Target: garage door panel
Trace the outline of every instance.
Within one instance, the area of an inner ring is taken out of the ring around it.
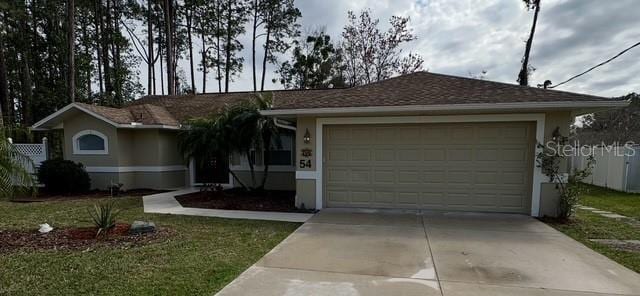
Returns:
[[[398,176],[398,184],[401,184],[405,186],[408,185],[420,185],[422,184],[421,179],[421,170],[417,169],[407,170],[409,169],[398,169],[397,178]]]
[[[446,170],[444,169],[437,170],[435,169],[431,169],[427,170],[424,170],[423,177],[423,184],[428,185],[434,185],[445,184],[446,180]]]
[[[383,190],[376,190],[374,193],[374,203],[382,205],[386,204],[390,205],[394,205],[396,200],[395,199],[396,192],[392,190],[387,191]]]
[[[447,150],[446,156],[446,160],[449,161],[469,161],[473,160],[473,150],[471,149],[465,148],[467,149],[453,148],[455,149],[451,149]]]
[[[423,153],[424,159],[423,157],[424,161],[430,161],[428,162],[439,161],[446,161],[446,147],[431,147],[433,148],[429,148],[423,149],[424,155]]]
[[[527,213],[530,208],[531,173],[533,162],[533,123],[475,123],[468,124],[359,125],[347,126],[326,126],[325,131],[324,151],[325,157],[324,166],[325,206],[330,207],[418,208],[440,210],[491,211]]]
[[[395,177],[396,173],[394,170],[390,169],[374,169],[373,173],[374,175],[374,183],[377,184],[395,184]]]
[[[399,204],[417,206],[419,203],[419,196],[420,196],[419,192],[398,192],[397,195],[397,200]]]

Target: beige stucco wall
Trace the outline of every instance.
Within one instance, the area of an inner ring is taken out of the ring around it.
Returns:
[[[157,166],[180,165],[187,165],[178,149],[177,131],[170,130],[146,129],[118,129],[119,165],[124,166]]]
[[[188,183],[187,179],[186,164],[178,150],[177,131],[173,130],[145,129],[130,129],[118,128],[84,113],[81,113],[64,121],[64,158],[76,162],[82,163],[87,169],[92,180],[92,189],[106,189],[112,184],[122,183],[124,189],[147,188],[165,189],[181,187]],[[73,154],[73,136],[84,130],[94,130],[102,133],[108,137],[108,155],[79,155]],[[166,171],[159,171],[148,172],[149,168],[155,169],[169,166],[185,166],[184,170],[173,169]],[[107,168],[114,170],[126,168],[126,172],[98,172],[92,171],[94,167]]]
[[[322,156],[316,155],[315,139],[317,139],[316,130],[316,117],[299,117],[297,120],[296,147],[296,157],[299,158],[304,148],[309,148],[313,150],[312,163],[312,168],[301,168],[297,166],[296,171],[315,171],[315,159]],[[566,111],[561,111],[557,112],[549,112],[545,114],[545,140],[551,139],[553,131],[556,127],[560,127],[560,133],[565,136],[569,136],[569,128],[574,119],[570,112]],[[296,189],[297,193],[296,204],[298,206],[304,202],[307,208],[315,207],[315,197],[316,187],[315,180],[305,179],[296,179]],[[540,204],[541,215],[550,215],[550,213],[555,213],[555,208],[557,205],[557,191],[554,184],[543,184],[541,190],[541,206]],[[302,141],[303,136],[308,128],[311,135],[311,143],[305,145]],[[566,162],[561,165],[565,173],[567,170],[567,163]],[[296,166],[300,161],[296,160]]]
[[[547,216],[550,217],[557,217],[558,213],[559,192],[557,188],[556,189],[556,184],[550,183],[542,183],[541,186],[540,214],[541,217]]]
[[[265,189],[270,190],[285,190],[292,191],[296,190],[295,172],[269,172],[265,186]],[[247,186],[251,186],[252,182],[251,175],[249,171],[235,171],[235,173],[242,182]],[[263,172],[255,172],[256,181],[257,183],[261,182],[263,176]],[[234,185],[239,186],[238,183]]]
[[[118,153],[118,142],[117,131],[115,127],[105,122],[98,120],[91,116],[83,113],[80,114],[69,119],[64,122],[64,151],[63,151],[65,159],[71,160],[75,162],[79,162],[87,166],[114,166],[118,164],[118,157],[121,153]],[[73,154],[73,143],[72,139],[75,134],[85,130],[95,130],[107,136],[108,140],[108,155],[81,155]]]
[[[296,181],[296,207],[300,208],[304,206],[304,208],[309,209],[315,209],[316,207],[315,192],[316,180],[301,179]]]
[[[111,173],[89,173],[91,180],[91,189],[105,190],[112,184],[122,183],[123,185],[122,189],[126,190],[133,189],[172,189],[184,187],[185,182],[185,171],[174,171],[170,172],[133,172]]]

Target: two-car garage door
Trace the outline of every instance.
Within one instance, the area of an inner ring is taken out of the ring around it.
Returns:
[[[521,122],[496,123],[461,123],[370,125],[327,125],[324,129],[324,173],[324,205],[330,207],[410,208],[446,210],[530,213],[532,169],[534,164],[535,130],[533,123]]]

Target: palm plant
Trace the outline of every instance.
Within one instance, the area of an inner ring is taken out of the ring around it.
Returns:
[[[0,128],[0,197],[5,198],[11,198],[16,192],[16,190],[33,190],[35,187],[35,182],[33,177],[29,172],[28,167],[33,167],[33,163],[30,158],[24,155],[17,150],[14,145],[10,143],[8,139],[4,137],[4,133]]]
[[[271,97],[258,93],[254,99],[244,101],[234,105],[225,107],[220,113],[212,117],[195,119],[190,121],[187,128],[180,133],[179,148],[186,157],[206,158],[220,153],[227,154],[236,152],[246,157],[249,164],[252,184],[249,188],[239,179],[233,171],[230,172],[237,183],[247,190],[260,190],[264,188],[267,179],[269,167],[269,152],[274,142],[279,145],[278,129],[273,119],[263,116],[259,111],[271,108]],[[259,184],[257,180],[251,150],[265,150],[264,169],[262,178]]]

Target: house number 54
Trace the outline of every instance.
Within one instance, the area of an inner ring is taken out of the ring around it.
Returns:
[[[311,168],[311,160],[309,159],[302,159],[301,161],[300,159],[299,166],[301,168]]]

